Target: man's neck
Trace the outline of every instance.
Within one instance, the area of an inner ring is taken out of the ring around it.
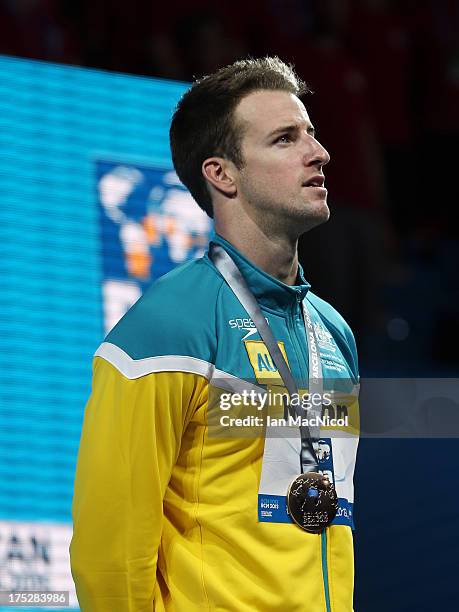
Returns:
[[[298,240],[279,235],[267,236],[258,226],[252,226],[248,232],[246,228],[240,228],[236,231],[232,231],[228,228],[221,228],[216,224],[216,232],[240,251],[248,259],[258,267],[268,274],[289,285],[296,284],[298,268],[298,261],[297,248]]]

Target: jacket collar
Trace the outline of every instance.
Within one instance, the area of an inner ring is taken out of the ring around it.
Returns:
[[[298,264],[297,284],[292,286],[284,283],[268,274],[256,266],[229,242],[216,233],[212,238],[211,242],[215,243],[223,247],[235,262],[247,283],[260,305],[275,310],[285,312],[285,309],[304,299],[311,285],[305,280],[302,265]]]

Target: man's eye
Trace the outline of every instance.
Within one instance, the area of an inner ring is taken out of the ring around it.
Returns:
[[[273,142],[278,143],[285,143],[293,141],[291,135],[287,134],[282,134],[284,135],[281,135]]]

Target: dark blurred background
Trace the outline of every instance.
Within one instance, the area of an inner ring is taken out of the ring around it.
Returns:
[[[244,56],[278,55],[291,63],[316,93],[304,99],[320,140],[331,154],[332,162],[325,168],[332,217],[328,224],[303,237],[299,254],[314,291],[329,301],[347,318],[357,336],[362,376],[457,377],[459,359],[459,245],[455,210],[459,202],[454,160],[459,138],[459,0],[244,0],[216,3],[208,0],[153,2],[149,0],[0,0],[0,53],[135,74],[189,81]],[[456,491],[458,443],[451,439],[439,453],[438,440],[362,440],[357,471],[356,548],[356,612],[456,610],[458,590],[454,570],[459,544],[457,536],[458,496]]]

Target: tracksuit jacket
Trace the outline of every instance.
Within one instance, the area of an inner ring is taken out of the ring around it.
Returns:
[[[265,454],[265,436],[210,435],[209,420],[219,408],[208,401],[212,383],[244,381],[283,384],[251,320],[207,255],[178,267],[155,282],[116,325],[94,355],[92,392],[86,407],[76,473],[73,512],[74,531],[70,549],[72,571],[82,612],[130,612],[215,610],[237,612],[350,612],[353,608],[352,482],[357,444],[358,417],[355,396],[332,407],[353,415],[354,429],[342,427],[342,437],[332,438],[327,430],[321,431],[321,468],[334,480],[340,504],[336,520],[321,534],[310,534],[287,519],[281,495],[260,495],[260,480]],[[300,267],[296,286],[288,286],[259,269],[219,235],[212,239],[231,255],[258,301],[297,381],[308,381],[308,349],[300,304],[305,299],[314,322],[321,355],[324,378],[340,378],[358,384],[357,358],[353,334],[344,320],[332,307],[311,292]]]

